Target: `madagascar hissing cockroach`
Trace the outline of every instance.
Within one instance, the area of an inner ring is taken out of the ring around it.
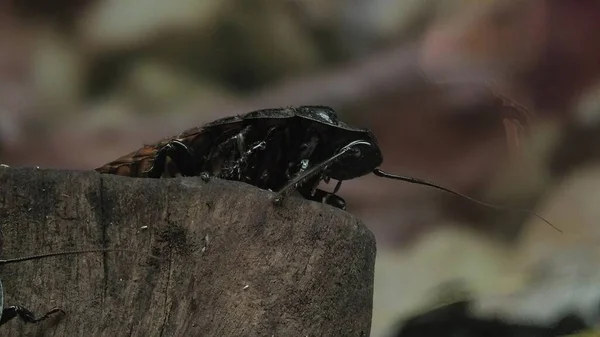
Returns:
[[[2,310],[0,313],[0,327],[16,317],[27,323],[38,323],[57,313],[65,313],[62,309],[55,307],[38,317],[30,310],[22,306],[13,305],[13,306],[4,307],[4,288],[0,279],[0,309]],[[0,259],[0,265],[4,265],[56,256],[77,254],[105,252],[121,252],[140,253],[133,250],[121,249],[101,248],[99,249],[75,250],[41,254],[9,259]]]
[[[429,182],[414,178],[389,174],[378,169],[384,160],[375,136],[370,130],[351,126],[339,120],[334,110],[325,106],[301,106],[284,108],[256,110],[242,115],[227,117],[185,131],[177,136],[164,139],[155,144],[148,145],[96,169],[100,173],[153,178],[183,176],[198,176],[205,180],[211,177],[244,182],[266,190],[275,191],[274,203],[279,204],[291,191],[296,191],[306,199],[325,203],[342,209],[346,207],[344,200],[335,194],[341,186],[341,182],[373,173],[380,177],[395,179],[437,188],[487,206],[512,210],[514,209],[485,203]],[[338,181],[332,193],[317,188],[322,181],[329,182],[330,178]],[[547,220],[529,210],[517,209],[533,214],[552,226]]]
[[[242,115],[223,118],[204,125],[187,130],[175,137],[164,139],[155,144],[149,145],[96,169],[97,172],[136,177],[148,177],[152,178],[181,176],[199,176],[205,179],[213,177],[244,182],[266,190],[282,192],[278,200],[284,199],[284,192],[290,192],[292,188],[281,190],[289,182],[295,178],[301,178],[302,182],[293,188],[305,198],[333,205],[339,208],[345,208],[345,200],[331,193],[316,189],[320,182],[331,178],[341,181],[361,176],[370,172],[372,166],[382,162],[382,157],[374,136],[371,131],[350,126],[338,120],[336,113],[330,107],[316,106],[301,106],[303,107],[259,110]],[[330,160],[332,155],[352,143],[351,147],[362,148],[366,143],[368,148],[359,158],[336,157],[336,162]],[[310,170],[325,161],[328,167],[317,172]]]

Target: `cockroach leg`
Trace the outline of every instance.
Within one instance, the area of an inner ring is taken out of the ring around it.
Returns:
[[[223,157],[225,153],[227,153],[228,148],[232,148],[237,151],[233,151],[233,154],[237,154],[238,158],[242,156],[244,152],[245,144],[247,135],[252,131],[253,127],[250,125],[245,127],[238,133],[217,145],[211,152],[208,157],[208,161],[212,161],[214,158],[219,157],[219,158]]]
[[[322,179],[317,179],[315,186],[310,186],[313,184],[306,184],[306,187],[302,187],[298,188],[298,191],[305,199],[318,202],[327,204],[334,207],[344,210],[346,209],[346,204],[344,199],[334,194],[338,191],[332,193],[316,188],[321,180]]]
[[[355,153],[354,146],[367,145],[371,146],[371,144],[367,142],[359,140],[360,141],[354,141],[345,146],[337,153],[328,159],[308,169],[297,175],[274,196],[273,203],[277,205],[281,204],[284,198],[293,190],[314,176],[321,173],[326,170],[328,166],[344,157]]]
[[[173,140],[168,143],[158,150],[157,154],[155,156],[153,166],[148,170],[147,175],[152,178],[160,178],[164,172],[167,157],[172,159],[180,173],[185,176],[189,176],[193,174],[195,168],[194,155],[186,145],[179,141]]]
[[[207,172],[201,172],[199,175],[201,179],[205,182],[211,181],[210,180],[210,174]]]
[[[321,176],[315,176],[298,188],[298,191],[305,199],[322,203],[344,210],[346,209],[346,203],[344,199],[336,195],[339,190],[341,186],[341,181],[338,181],[335,187],[333,192],[328,192],[317,188],[321,181],[325,181],[327,177]]]
[[[345,210],[346,208],[346,203],[344,199],[338,196],[333,193],[327,192],[320,189],[317,189],[313,200],[316,201],[321,202],[340,209]]]
[[[147,176],[151,178],[160,178],[164,172],[167,156],[168,149],[169,145],[167,144],[157,151],[156,155],[155,155],[152,167],[146,172]]]
[[[242,171],[246,171],[246,166],[249,158],[259,150],[264,150],[268,144],[264,141],[260,141],[255,143],[246,151],[242,154],[240,158],[229,167],[225,175],[231,177],[235,175],[238,179],[241,179],[241,175]]]
[[[175,140],[170,143],[169,156],[177,167],[180,173],[184,176],[192,176],[196,171],[196,162],[195,157],[190,148],[183,143],[179,141]]]
[[[34,314],[29,310],[23,307],[19,306],[9,306],[11,307],[4,308],[0,320],[0,325],[4,324],[16,317],[18,317],[27,323],[37,323],[44,320],[57,313],[65,314],[63,310],[59,308],[54,308],[44,314],[40,317],[36,318]]]
[[[221,141],[210,151],[204,164],[202,172],[205,172],[215,174],[223,170],[227,170],[227,168],[221,166],[224,164],[239,160],[243,156],[247,135],[254,128],[250,125],[245,127],[239,132],[223,141]],[[227,174],[216,175],[222,177],[227,176]],[[203,180],[207,180],[203,178]]]

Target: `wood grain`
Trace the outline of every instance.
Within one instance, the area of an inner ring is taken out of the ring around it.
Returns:
[[[39,170],[27,168],[0,168],[0,225],[2,237],[1,253],[4,258],[83,248],[112,247],[137,250],[139,254],[121,252],[93,253],[55,257],[0,266],[6,305],[22,305],[39,314],[57,305],[66,312],[34,326],[15,319],[0,328],[0,336],[368,336],[371,324],[374,268],[376,249],[374,236],[359,220],[346,212],[291,196],[279,208],[270,203],[271,193],[245,184],[214,179],[206,183],[197,178],[141,179],[104,175],[94,172]]]

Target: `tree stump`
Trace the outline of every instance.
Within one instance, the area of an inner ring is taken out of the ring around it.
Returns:
[[[60,256],[0,266],[0,277],[4,286],[5,305],[22,305],[39,315],[56,306],[66,311],[37,324],[27,324],[17,318],[0,327],[1,336],[367,336],[371,327],[375,249],[374,236],[360,221],[348,213],[325,205],[290,196],[279,208],[271,203],[271,193],[243,183],[213,179],[203,183],[200,178],[143,179],[104,175],[94,172],[43,170],[28,168],[0,168],[0,218],[2,259],[57,251],[104,247],[136,250],[140,253],[112,252]]]

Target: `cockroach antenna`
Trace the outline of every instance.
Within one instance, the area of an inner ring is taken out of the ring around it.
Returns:
[[[140,252],[135,250],[124,249],[110,248],[98,248],[96,249],[90,249],[72,250],[55,252],[47,253],[32,255],[22,257],[7,259],[0,259],[0,265],[2,265],[44,258],[57,256],[79,254],[89,253],[108,252],[127,252],[131,253],[140,254]],[[161,259],[160,257],[148,254],[144,254],[157,259]]]
[[[431,182],[420,179],[407,176],[398,175],[387,173],[379,169],[374,169],[372,173],[377,176],[386,178],[399,180],[415,184],[427,186],[435,188],[455,195],[466,199],[473,202],[487,207],[494,208],[502,210],[511,211],[518,211],[533,215],[540,219],[546,223],[559,232],[563,234],[562,230],[561,230],[546,219],[537,213],[531,210],[522,208],[510,207],[501,205],[493,204],[478,200],[464,194],[454,191]]]
[[[24,307],[16,305],[5,307],[4,304],[4,290],[0,279],[0,327],[16,317],[18,317],[26,323],[38,323],[57,313],[65,313],[62,309],[56,307],[37,317],[28,309]],[[139,251],[125,249],[109,248],[98,248],[96,249],[84,249],[46,253],[8,259],[0,259],[0,265],[8,264],[57,256],[79,254],[105,252],[126,252],[140,254]],[[162,258],[149,254],[144,254],[160,260]]]

